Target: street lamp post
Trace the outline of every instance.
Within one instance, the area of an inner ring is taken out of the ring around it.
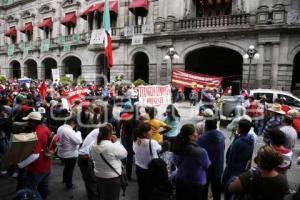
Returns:
[[[173,60],[175,59],[179,59],[179,57],[177,51],[173,48],[175,47],[172,47],[168,49],[167,53],[164,58],[164,60],[170,60],[171,65],[170,69],[171,67],[171,74],[173,70]],[[171,75],[172,77],[172,74]]]
[[[249,66],[248,79],[247,81],[248,85],[249,90],[250,88],[250,77],[252,65],[252,60],[255,59],[259,59],[259,54],[258,52],[253,45],[250,45],[246,53],[243,57],[245,60],[249,59]]]

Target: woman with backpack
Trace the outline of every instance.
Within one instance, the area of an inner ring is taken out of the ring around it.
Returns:
[[[184,124],[181,129],[180,132],[175,141],[173,151],[174,149],[174,160],[176,164],[178,169],[176,179],[176,200],[198,200],[202,198],[203,189],[207,182],[207,176],[206,172],[208,168],[211,164],[211,161],[209,160],[207,151],[199,146],[197,143],[198,135],[194,125],[190,124]]]
[[[125,148],[121,144],[117,142],[117,137],[113,133],[113,129],[111,125],[107,124],[100,127],[98,136],[97,141],[90,149],[90,158],[93,160],[96,179],[99,189],[100,196],[100,200],[118,200],[120,195],[121,185],[121,180],[120,176],[122,173],[122,159],[126,158],[127,152]]]
[[[256,171],[251,170],[242,174],[237,178],[229,184],[228,190],[231,192],[241,192],[252,197],[252,199],[261,200],[269,199],[276,200],[282,200],[289,190],[288,182],[285,176],[280,174],[276,170],[277,166],[283,162],[283,157],[270,146],[262,146],[258,151],[257,156],[255,159],[258,169]],[[234,195],[234,198],[237,198],[237,195]]]
[[[152,130],[151,132],[151,127],[149,124],[145,123],[141,123],[138,127],[136,132],[134,136],[133,150],[135,154],[136,173],[137,177],[138,187],[138,192],[139,200],[146,200],[151,199],[151,195],[153,191],[154,187],[154,186],[151,179],[149,170],[149,166],[148,166],[153,158],[158,158],[158,152],[161,151],[161,147],[156,140],[151,140]],[[150,148],[151,147],[152,154],[151,156]]]

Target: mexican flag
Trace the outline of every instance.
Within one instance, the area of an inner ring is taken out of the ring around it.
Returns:
[[[106,63],[105,63],[107,68],[110,69],[111,69],[113,64],[112,51],[112,42],[111,35],[110,18],[109,4],[108,0],[105,0],[104,8],[103,19],[103,27],[105,31],[106,36],[105,41],[105,49]]]

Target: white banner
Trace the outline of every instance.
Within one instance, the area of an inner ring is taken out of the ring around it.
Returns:
[[[132,45],[142,45],[143,43],[143,35],[134,35],[132,38]]]
[[[124,36],[127,37],[135,35],[134,34],[134,26],[130,26],[128,27],[124,27]]]
[[[59,69],[51,69],[52,73],[52,79],[53,81],[57,80],[59,83],[60,79]]]
[[[92,33],[91,37],[90,42],[91,45],[96,44],[104,44],[105,42],[105,33],[104,29],[99,29],[97,30],[93,30]]]
[[[150,34],[154,33],[154,26],[149,24],[145,24],[147,25],[143,25],[142,28],[142,34]]]
[[[140,104],[145,106],[148,105],[154,106],[163,105],[167,105],[171,104],[171,89],[170,85],[152,85],[150,86],[140,86],[138,87],[139,95],[139,102],[142,103]]]

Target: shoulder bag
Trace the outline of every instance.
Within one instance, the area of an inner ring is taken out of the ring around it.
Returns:
[[[121,174],[106,160],[102,153],[100,153],[100,155],[104,162],[119,176],[121,184],[121,187],[123,192],[122,196],[125,196],[126,188],[128,186],[127,179],[124,167],[123,166],[122,164],[122,172]]]

